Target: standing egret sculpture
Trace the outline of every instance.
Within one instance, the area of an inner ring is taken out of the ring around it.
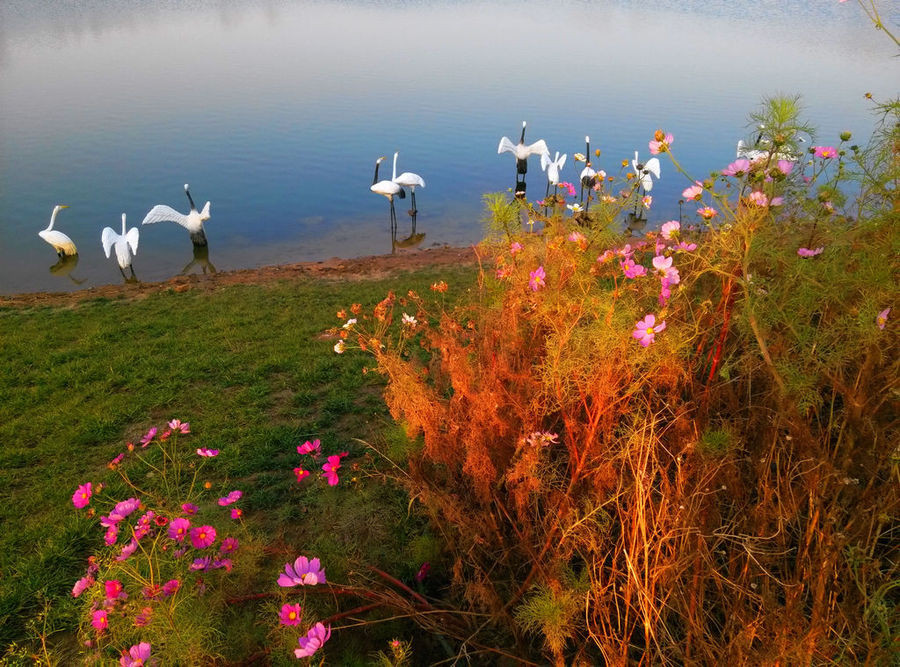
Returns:
[[[198,212],[189,191],[189,184],[184,184],[184,190],[190,204],[190,211],[186,216],[166,205],[156,205],[149,211],[142,222],[142,225],[151,224],[163,221],[169,221],[177,223],[189,231],[191,240],[195,246],[207,246],[207,240],[203,223],[210,219],[210,201],[206,202],[202,212]]]
[[[422,177],[417,174],[410,172],[404,172],[397,176],[396,171],[398,152],[395,152],[393,165],[392,182],[403,187],[409,187],[411,195],[411,206],[410,215],[415,215],[417,211],[415,193],[415,187],[425,188],[425,183]]]
[[[554,159],[551,159],[549,152],[541,154],[541,169],[546,172],[548,180],[545,198],[549,195],[550,185],[558,186],[560,179],[560,171],[563,167],[565,163],[567,155],[563,154],[561,157],[557,150]]]
[[[588,198],[588,204],[590,200],[590,191],[597,182],[597,173],[592,167],[590,157],[590,137],[585,135],[586,146],[585,161],[586,165],[580,174],[581,189],[580,194],[580,201],[584,201],[584,193],[585,189],[589,189]]]
[[[378,175],[380,163],[386,158],[382,155],[376,161],[373,183],[370,187],[370,190],[375,193],[386,197],[390,203],[390,215],[392,240],[396,233],[397,222],[394,201],[394,196],[398,196],[401,200],[405,198],[405,192],[401,186],[391,180],[378,180]]]
[[[73,256],[77,254],[77,248],[71,239],[65,234],[57,230],[53,229],[59,211],[69,207],[68,205],[56,205],[53,210],[48,227],[37,233],[40,237],[53,247],[59,257]]]
[[[110,250],[114,247],[118,265],[125,278],[125,269],[129,268],[133,277],[135,276],[132,264],[133,255],[137,254],[139,238],[139,228],[133,227],[126,232],[126,214],[122,213],[122,233],[118,234],[111,227],[106,227],[102,230],[101,241],[106,257],[110,258]]]

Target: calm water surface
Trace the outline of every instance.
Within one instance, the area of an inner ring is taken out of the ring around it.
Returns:
[[[868,24],[856,6],[823,0],[705,0],[562,2],[271,1],[141,2],[137,0],[85,0],[75,3],[2,0],[0,20],[0,293],[74,289],[123,281],[116,264],[104,257],[99,236],[104,225],[119,230],[122,211],[135,226],[157,202],[187,211],[182,185],[188,181],[197,204],[212,200],[208,257],[194,257],[186,231],[170,222],[143,227],[134,269],[140,281],[160,280],[181,273],[391,252],[388,201],[369,192],[376,157],[400,153],[399,170],[421,173],[428,186],[418,192],[417,231],[426,233],[421,245],[471,243],[481,238],[481,194],[512,186],[513,158],[495,154],[501,134],[516,138],[523,120],[528,120],[528,142],[542,138],[569,157],[562,179],[577,180],[571,154],[582,150],[585,133],[603,153],[598,166],[612,173],[661,127],[675,135],[674,149],[685,168],[701,177],[733,160],[736,139],[748,136],[747,115],[766,94],[799,93],[823,143],[836,143],[838,132],[848,128],[862,141],[873,127],[864,92],[882,99],[897,95],[900,79],[892,43]],[[38,237],[56,203],[69,204],[56,223],[79,247],[78,264],[59,267],[53,249]],[[651,221],[671,218],[686,182],[663,161],[663,175],[654,191]],[[543,193],[544,178],[535,159],[528,172],[532,199]],[[404,205],[398,206],[400,238],[410,233],[410,222]]]

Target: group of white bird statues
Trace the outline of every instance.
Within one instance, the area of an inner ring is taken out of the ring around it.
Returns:
[[[189,190],[189,184],[185,184],[184,189],[191,208],[187,214],[183,214],[166,205],[155,205],[142,220],[142,225],[166,221],[174,222],[187,229],[194,245],[200,247],[208,245],[203,224],[210,219],[210,202],[207,201],[201,212],[197,210]],[[108,259],[112,250],[115,250],[116,259],[121,272],[125,277],[125,270],[129,269],[134,278],[132,260],[138,250],[139,238],[139,230],[136,226],[127,230],[126,214],[122,213],[122,230],[120,234],[110,227],[105,227],[101,233],[101,244]],[[57,216],[62,209],[68,208],[68,205],[56,205],[53,211],[48,227],[38,233],[40,237],[53,247],[60,259],[78,254],[76,246],[68,235],[54,228]]]

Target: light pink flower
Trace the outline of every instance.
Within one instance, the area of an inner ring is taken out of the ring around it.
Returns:
[[[796,163],[788,160],[777,160],[777,166],[778,170],[785,176],[789,175],[792,171]]]
[[[702,199],[703,185],[700,181],[695,181],[695,184],[685,189],[682,193],[682,197],[687,201],[694,200],[699,201]]]
[[[92,495],[92,482],[87,482],[87,483],[80,485],[72,497],[73,505],[77,508],[84,508],[90,503],[90,499]]]
[[[545,279],[546,275],[542,265],[530,273],[529,287],[534,291],[538,291],[542,287],[546,285]]]
[[[142,642],[138,644],[131,646],[127,654],[123,653],[120,659],[120,667],[145,667],[150,659],[151,651],[151,644],[147,642]]]
[[[227,496],[218,498],[218,504],[221,506],[227,506],[232,504],[238,500],[242,497],[242,491],[238,490],[232,490]]]
[[[721,173],[726,176],[741,176],[749,171],[750,165],[749,159],[740,158],[729,164]]]
[[[819,247],[814,249],[810,249],[802,247],[797,250],[797,254],[801,257],[806,258],[810,258],[816,256],[820,254],[824,251],[824,247]]]
[[[667,152],[669,147],[674,141],[673,135],[667,132],[662,140],[653,139],[648,144],[650,153],[655,155],[660,153]]]
[[[137,550],[138,544],[136,539],[132,538],[121,550],[119,555],[114,559],[120,562],[125,561],[129,557]]]
[[[878,314],[876,318],[876,323],[879,329],[884,329],[886,325],[887,321],[891,309],[890,307],[885,309]]]
[[[299,625],[302,619],[302,609],[300,604],[284,604],[281,609],[279,616],[279,622],[283,625],[288,625],[290,626]]]
[[[197,455],[203,457],[214,457],[219,454],[219,450],[215,449],[205,448],[198,448],[196,451]]]
[[[646,209],[650,209],[652,204],[652,199],[653,199],[651,195],[644,195],[641,200],[642,204],[642,206]]]
[[[632,334],[634,338],[639,340],[640,344],[645,348],[654,342],[657,333],[665,329],[666,323],[663,321],[657,325],[656,322],[656,316],[653,314],[647,314],[644,319],[635,323],[635,328]]]
[[[190,424],[186,422],[182,423],[179,419],[174,419],[168,423],[168,427],[173,431],[177,431],[184,434],[190,433]]]
[[[72,590],[72,597],[79,597],[84,591],[95,583],[95,579],[90,576],[85,576],[77,581]]]
[[[140,439],[140,443],[142,448],[146,448],[152,441],[156,435],[158,430],[157,427],[151,427],[144,436]]]
[[[294,561],[293,566],[290,562],[285,565],[285,572],[280,575],[277,581],[278,585],[282,587],[291,587],[299,585],[316,585],[320,583],[326,583],[326,579],[324,570],[318,558],[307,559],[305,556],[300,556]]]
[[[665,274],[672,265],[673,261],[671,257],[667,257],[658,255],[653,258],[652,263],[654,268],[660,273]]]
[[[524,246],[519,242],[515,241],[510,246],[509,254],[514,256],[524,250]]]
[[[696,250],[698,244],[692,243],[688,243],[684,241],[680,241],[677,245],[675,245],[673,249],[677,251],[686,251],[690,252]]]
[[[637,264],[630,258],[620,262],[620,266],[622,269],[626,278],[632,279],[646,275],[647,271],[643,265]]]
[[[754,191],[749,194],[747,198],[749,202],[753,205],[760,207],[767,207],[769,203],[768,197],[764,193],[760,191]]]
[[[502,266],[497,268],[496,273],[496,278],[499,280],[503,280],[509,277],[512,273],[512,266]]]
[[[824,159],[828,159],[837,157],[837,152],[835,148],[831,146],[813,146],[815,157],[823,158]]]
[[[680,229],[680,222],[676,220],[672,220],[662,224],[660,231],[663,238],[667,240],[672,240],[675,235],[676,237]]]
[[[709,220],[719,214],[713,207],[706,206],[698,210],[698,214],[705,219]]]
[[[308,632],[306,636],[298,638],[299,648],[294,650],[295,657],[300,658],[312,656],[327,642],[331,635],[331,630],[330,626],[326,627],[321,623],[316,623]]]

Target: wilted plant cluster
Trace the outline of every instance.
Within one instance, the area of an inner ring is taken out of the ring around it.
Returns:
[[[717,664],[876,662],[897,656],[898,507],[897,340],[890,313],[896,299],[897,249],[898,104],[884,105],[884,123],[869,147],[848,146],[849,132],[833,145],[800,142],[812,132],[798,121],[796,100],[772,99],[759,112],[760,138],[746,154],[703,180],[684,173],[673,153],[677,138],[660,130],[648,145],[687,178],[681,215],[644,234],[647,168],[636,157],[628,174],[592,180],[585,204],[564,204],[576,189],[560,182],[554,194],[535,204],[501,194],[486,197],[492,231],[480,250],[482,265],[478,284],[455,306],[429,313],[417,294],[389,295],[368,315],[357,305],[340,330],[337,353],[357,347],[371,354],[387,380],[386,399],[392,413],[419,442],[399,477],[447,545],[440,617],[421,615],[419,622],[472,645],[501,646],[523,660],[551,659],[555,664]]]

